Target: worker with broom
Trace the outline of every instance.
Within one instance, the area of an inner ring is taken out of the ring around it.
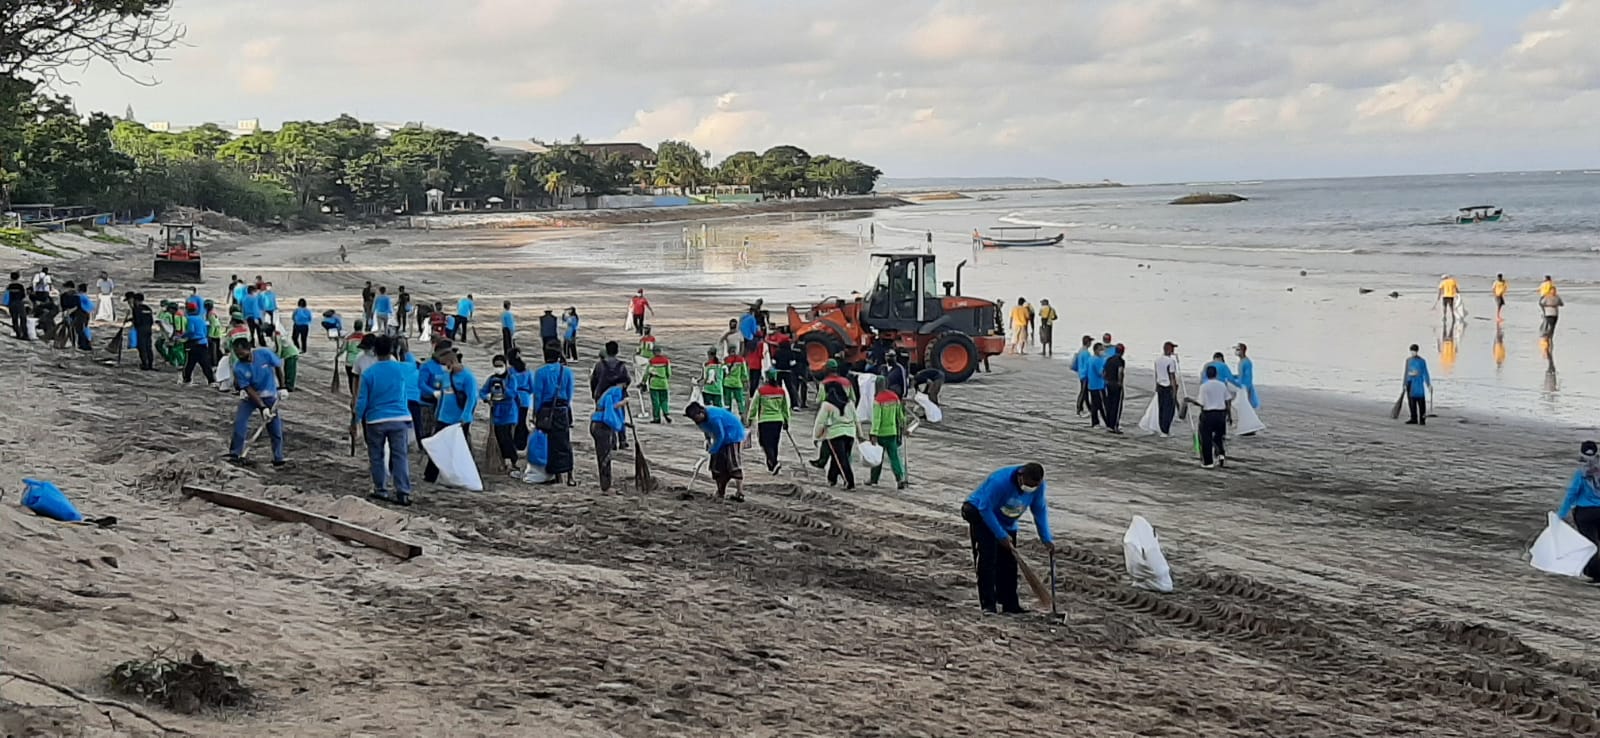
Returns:
[[[721,407],[706,407],[698,403],[690,403],[684,413],[705,434],[710,460],[710,473],[717,486],[717,499],[724,499],[730,480],[735,484],[734,494],[727,499],[737,502],[745,500],[742,490],[743,475],[740,450],[746,437],[745,427],[738,417]]]
[[[626,427],[626,408],[629,401],[626,395],[629,379],[624,373],[611,378],[612,384],[601,392],[596,401],[595,410],[591,417],[590,431],[595,447],[601,492],[609,492],[612,485],[612,455]],[[610,346],[615,347],[614,341]]]
[[[792,418],[792,409],[788,394],[777,370],[769,370],[766,374],[765,382],[757,391],[750,406],[747,420],[757,427],[759,441],[765,455],[767,467],[770,473],[776,475],[781,469],[779,450],[782,435]]]
[[[962,517],[968,523],[981,607],[987,613],[1023,614],[1027,612],[1018,602],[1017,587],[1018,562],[1014,546],[1022,513],[1031,511],[1037,534],[1047,551],[1054,553],[1053,538],[1049,524],[1043,466],[1037,463],[1027,464],[1002,468],[993,473],[967,498],[962,507]]]

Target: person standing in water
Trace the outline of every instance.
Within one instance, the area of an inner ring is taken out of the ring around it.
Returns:
[[[1492,289],[1496,307],[1496,322],[1503,322],[1502,311],[1505,304],[1505,299],[1508,289],[1508,285],[1502,273],[1497,275],[1496,279],[1493,284]]]
[[[1058,313],[1051,305],[1048,299],[1041,299],[1040,304],[1040,309],[1038,313],[1039,331],[1039,342],[1042,354],[1046,356],[1053,356],[1053,329],[1055,321],[1059,319]]]
[[[1543,318],[1541,329],[1541,337],[1553,340],[1554,331],[1558,322],[1560,309],[1564,305],[1564,301],[1557,290],[1553,287],[1538,300]]]
[[[1443,319],[1450,320],[1454,318],[1455,312],[1455,305],[1459,295],[1459,286],[1456,280],[1449,274],[1443,274],[1437,292],[1436,305],[1442,302],[1443,308]]]
[[[1426,425],[1426,408],[1428,391],[1431,390],[1431,381],[1426,360],[1420,356],[1418,344],[1412,344],[1409,349],[1410,354],[1406,361],[1403,379],[1403,386],[1410,410],[1410,419],[1405,423],[1412,425]]]
[[[1580,445],[1580,465],[1573,475],[1557,514],[1561,518],[1570,520],[1573,527],[1588,540],[1600,546],[1600,445],[1591,439]],[[1590,558],[1582,572],[1592,584],[1600,584],[1600,553]]]

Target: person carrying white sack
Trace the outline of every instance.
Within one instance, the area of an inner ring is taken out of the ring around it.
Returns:
[[[1587,539],[1600,545],[1600,445],[1592,440],[1582,442],[1580,449],[1580,466],[1573,474],[1557,517],[1570,520],[1573,527]],[[1594,584],[1600,584],[1600,555],[1593,556],[1581,572]]]

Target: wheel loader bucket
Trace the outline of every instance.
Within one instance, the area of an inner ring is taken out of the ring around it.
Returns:
[[[157,258],[154,263],[153,280],[161,282],[174,282],[197,283],[202,281],[201,260],[176,260]]]

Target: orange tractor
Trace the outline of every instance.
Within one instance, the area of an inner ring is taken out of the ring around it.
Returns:
[[[935,258],[932,254],[873,254],[884,262],[868,294],[849,301],[831,297],[803,313],[792,305],[787,308],[788,325],[812,372],[820,372],[835,356],[850,364],[862,360],[874,347],[904,350],[910,357],[914,368],[937,367],[945,373],[947,382],[958,383],[970,378],[984,358],[1003,353],[1005,340],[997,331],[998,306],[992,301],[960,295],[960,272],[965,263],[958,265],[956,282],[943,282],[944,294],[939,294]]]
[[[194,224],[168,223],[162,226],[162,244],[154,259],[153,280],[159,282],[174,282],[197,283],[202,282],[202,266],[201,253],[195,242],[196,230]]]

